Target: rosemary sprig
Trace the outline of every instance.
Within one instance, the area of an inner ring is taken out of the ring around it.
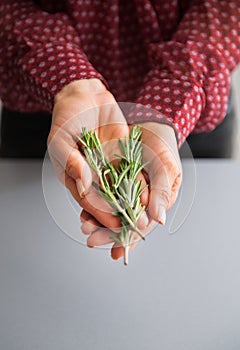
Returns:
[[[146,208],[141,204],[140,197],[147,186],[141,188],[142,182],[136,178],[146,164],[142,164],[142,151],[141,130],[140,126],[134,126],[131,131],[129,136],[123,142],[120,138],[118,141],[122,154],[116,154],[120,161],[117,168],[110,162],[106,159],[100,142],[96,132],[88,131],[83,127],[81,136],[77,138],[83,147],[83,152],[89,164],[98,176],[100,185],[93,183],[98,192],[115,210],[112,215],[120,217],[121,223],[121,230],[117,237],[110,238],[124,247],[124,264],[127,265],[128,261],[128,255],[129,247],[134,241],[136,233],[143,239],[145,239],[137,227],[137,221]]]

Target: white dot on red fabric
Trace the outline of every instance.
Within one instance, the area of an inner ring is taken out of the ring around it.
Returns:
[[[40,52],[35,56],[39,57],[39,58],[44,56],[44,53],[42,52]]]
[[[164,98],[164,101],[168,103],[171,102],[171,99],[167,97],[168,98]]]
[[[170,90],[170,88],[166,87],[164,88],[163,89],[164,92],[169,92]]]

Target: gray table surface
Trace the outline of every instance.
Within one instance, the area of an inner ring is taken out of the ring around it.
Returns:
[[[89,249],[75,242],[61,232],[49,213],[44,200],[41,181],[41,169],[42,165],[40,161],[20,161],[0,160],[0,350],[66,350],[124,349],[203,350],[240,349],[240,234],[239,225],[240,163],[236,161],[197,161],[197,189],[192,209],[186,221],[174,235],[169,235],[167,225],[164,229],[159,226],[131,254],[129,267],[124,267],[121,261],[115,262],[110,260],[108,250]],[[184,170],[188,172],[188,162],[184,161]],[[49,182],[56,180],[49,174]]]

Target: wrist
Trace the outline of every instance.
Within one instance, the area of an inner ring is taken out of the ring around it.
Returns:
[[[57,93],[55,97],[55,103],[59,101],[60,99],[71,96],[75,94],[89,94],[89,93],[93,94],[97,94],[102,93],[107,90],[105,85],[104,85],[100,79],[95,78],[92,78],[88,79],[82,79],[74,81],[65,86],[62,90]]]

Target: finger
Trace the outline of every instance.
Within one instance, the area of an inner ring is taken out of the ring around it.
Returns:
[[[180,173],[175,179],[171,190],[171,194],[169,203],[169,207],[170,209],[175,202],[176,202],[179,192],[182,181],[182,174]]]
[[[124,256],[124,251],[125,251],[124,247],[119,245],[118,243],[114,243],[113,247],[111,249],[111,255],[112,259],[117,260]],[[134,243],[129,246],[129,251],[133,250],[137,244],[138,243]]]
[[[137,223],[137,227],[141,230],[145,229],[148,225],[149,223],[149,219],[147,213],[144,211],[141,215]]]
[[[114,210],[106,201],[101,198],[93,187],[92,187],[84,198],[81,198],[78,191],[76,183],[73,179],[64,172],[60,164],[54,159],[54,165],[58,172],[57,175],[61,182],[68,188],[71,193],[73,197],[84,210],[82,214],[83,221],[90,217],[96,219],[96,221],[91,222],[95,225],[102,225],[107,227],[118,232],[121,226],[121,223],[119,218],[112,215],[112,213]]]
[[[173,205],[176,200],[178,194],[182,179],[182,173],[179,169],[178,163],[175,160],[175,158],[172,153],[168,149],[165,151],[163,150],[159,155],[155,156],[153,160],[149,164],[147,168],[150,182],[150,192],[148,210],[151,217],[158,222],[164,225],[166,221],[166,211]]]
[[[88,223],[93,226],[98,228],[103,226],[92,216],[92,215],[85,210],[83,209],[80,215],[80,220],[82,223],[83,224]]]
[[[83,209],[80,214],[80,220],[82,223],[89,219],[93,218],[93,216],[85,210]]]
[[[129,135],[129,130],[125,117],[122,112],[117,102],[116,103],[103,105],[100,108],[100,116],[101,114],[99,129],[99,137],[102,143],[106,143],[105,142],[113,139],[117,140],[120,138],[124,138]]]
[[[112,213],[114,210],[97,192],[92,186],[85,197],[81,198],[78,190],[76,182],[69,176],[64,171],[60,163],[53,157],[53,163],[59,179],[70,191],[74,199],[78,202],[81,207],[93,217],[94,217],[97,222],[104,226],[108,227],[112,230],[119,231],[121,226],[120,219],[112,215]],[[83,217],[86,215],[84,211]]]
[[[115,104],[106,105],[102,106],[100,113],[101,114],[100,123],[98,131],[99,138],[101,142],[104,153],[107,160],[112,162],[115,160],[119,163],[119,159],[115,154],[122,154],[119,145],[119,139],[125,139],[129,134],[129,129],[125,118],[118,104],[114,103]]]
[[[156,221],[164,225],[166,221],[166,211],[169,206],[171,196],[172,180],[168,173],[166,168],[162,165],[158,165],[153,172],[153,170],[149,171],[150,185],[150,193],[149,200],[148,211],[151,217]]]
[[[111,229],[112,230],[117,230],[121,227],[121,223],[119,217],[113,216],[112,213],[115,210],[104,200],[103,200],[97,192],[92,186],[90,190],[85,197],[80,199],[80,205],[90,214],[102,225]]]
[[[76,183],[70,176],[68,176],[62,167],[62,166],[53,156],[52,158],[52,163],[54,167],[56,175],[58,179],[70,192],[73,197],[77,202],[80,206],[81,204],[81,198],[79,194],[79,192],[77,188]]]
[[[142,124],[143,131],[142,135],[143,145],[143,158],[144,162],[148,162],[146,169],[149,177],[150,187],[150,193],[148,210],[150,215],[157,221],[164,224],[166,219],[166,210],[169,209],[176,199],[181,181],[181,163],[178,152],[176,138],[172,127],[155,123]]]
[[[80,152],[76,144],[73,145],[73,141],[69,140],[69,136],[66,136],[62,130],[59,130],[54,136],[48,146],[48,150],[52,160],[53,158],[60,164],[67,174],[69,176],[76,181],[77,186],[80,196],[83,196],[89,189],[92,183],[92,173],[90,168],[85,159]]]
[[[79,192],[77,188],[76,183],[71,177],[66,174],[65,175],[65,184],[66,188],[70,191],[73,197],[78,203],[79,204],[81,205],[81,198]]]
[[[92,216],[87,221],[90,223],[83,224],[82,229],[83,233],[88,234],[92,232],[100,226],[104,226],[110,228],[110,229],[118,232],[121,226],[120,219],[112,215],[111,213],[113,210],[95,191],[93,187],[89,192],[86,197],[82,198],[80,197],[75,181],[65,173],[65,185],[69,190],[74,198],[80,205],[83,208]],[[98,207],[90,203],[95,203],[98,202]],[[100,205],[101,209],[98,209]]]
[[[67,161],[66,166],[66,173],[72,178],[76,181],[76,185],[79,193],[82,198],[89,190],[91,186],[92,182],[92,173],[90,168],[86,162],[85,160],[77,149],[73,149],[70,154]]]
[[[118,260],[120,258],[124,256],[125,250],[123,246],[118,243],[114,243],[114,244],[111,249],[111,256],[114,260]],[[141,231],[142,235],[145,236],[153,229],[155,225],[154,222],[151,218],[149,218],[147,227],[144,227],[146,228]],[[133,242],[129,247],[129,251],[133,250],[141,239],[141,237],[136,233],[135,232]]]
[[[88,220],[83,223],[82,222],[81,229],[82,233],[86,234],[87,235],[91,234],[97,230],[98,230],[101,225],[94,219],[90,219]]]
[[[137,177],[137,181],[141,181],[141,190],[145,187],[146,187],[144,191],[143,192],[140,197],[142,205],[145,205],[143,206],[147,207],[149,199],[149,190],[148,186],[149,187],[143,172],[139,173]]]
[[[124,247],[122,246],[118,243],[114,243],[114,244],[111,250],[111,255],[114,260],[116,260],[124,256]],[[149,217],[149,222],[147,227],[141,232],[143,236],[145,236],[154,228],[156,224],[154,220],[150,218]],[[129,249],[130,251],[134,249],[139,241],[142,241],[141,237],[136,233],[135,232],[133,242],[129,247]]]
[[[87,240],[87,246],[89,247],[93,247],[105,245],[111,243],[115,241],[110,237],[115,237],[118,235],[110,230],[105,228],[102,228],[97,230],[90,235]]]

